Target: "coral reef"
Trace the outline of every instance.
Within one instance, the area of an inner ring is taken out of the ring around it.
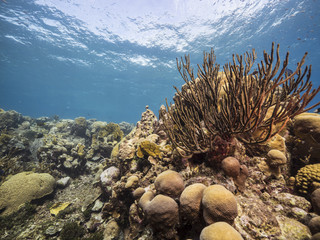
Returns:
[[[243,239],[248,240],[319,239],[319,186],[318,130],[319,115],[302,113],[310,108],[306,106],[320,89],[312,90],[309,67],[302,69],[306,55],[300,61],[295,71],[287,73],[288,55],[280,68],[279,47],[275,50],[273,45],[270,54],[264,53],[264,59],[256,69],[250,70],[255,60],[255,53],[234,57],[233,63],[225,66],[224,72],[220,72],[213,53],[205,54],[203,66],[199,68],[197,79],[193,74],[188,57],[178,63],[178,69],[186,83],[174,98],[175,104],[161,107],[159,119],[147,106],[136,125],[125,123],[115,124],[79,117],[73,120],[60,119],[56,116],[33,119],[12,111],[0,110],[0,239],[122,239],[126,240],[143,239],[175,240],[180,239]],[[24,173],[31,170],[38,173]],[[40,176],[47,176],[43,181]]]

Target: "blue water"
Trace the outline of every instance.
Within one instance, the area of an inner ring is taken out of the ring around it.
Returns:
[[[203,50],[209,51],[213,47],[217,56],[217,61],[221,66],[230,61],[233,53],[242,53],[255,48],[260,60],[264,49],[270,51],[272,40],[280,44],[281,57],[284,58],[286,51],[290,51],[290,61],[289,68],[293,69],[305,52],[309,52],[306,64],[312,64],[312,80],[315,86],[320,85],[320,1],[316,0],[266,0],[262,1],[252,0],[219,1],[207,0],[198,1],[186,0],[117,0],[113,1],[99,0],[0,0],[0,108],[7,110],[12,109],[29,116],[34,117],[58,115],[62,118],[74,118],[80,116],[106,121],[121,122],[137,122],[147,105],[157,114],[159,107],[165,103],[165,98],[171,100],[174,93],[173,85],[179,86],[184,83],[176,69],[175,59],[190,52],[192,64],[201,63]],[[319,95],[313,102],[320,101]]]

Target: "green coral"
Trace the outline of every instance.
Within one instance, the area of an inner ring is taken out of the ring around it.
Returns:
[[[161,156],[160,147],[156,144],[147,140],[141,142],[137,150],[137,157],[142,158],[150,156],[155,157],[156,157],[160,158]]]
[[[313,189],[313,185],[318,184],[320,183],[320,163],[316,164],[311,164],[307,165],[299,170],[295,178],[296,180],[295,184],[296,188],[300,193],[305,194],[310,193]]]

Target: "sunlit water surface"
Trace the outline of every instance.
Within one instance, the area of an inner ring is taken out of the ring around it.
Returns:
[[[190,53],[192,64],[201,63],[204,50],[209,52],[212,47],[217,57],[217,62],[222,66],[227,62],[231,61],[233,52],[241,54],[254,48],[261,60],[263,49],[270,51],[272,41],[280,44],[281,57],[284,58],[286,51],[290,51],[290,61],[289,68],[293,69],[306,51],[309,52],[306,64],[312,64],[312,80],[317,87],[320,82],[320,2],[316,0],[303,1],[299,0],[245,0],[241,1],[211,0],[194,1],[190,0],[124,0],[120,1],[70,0],[32,0],[28,1],[10,0],[0,0],[0,108],[7,110],[12,109],[29,116],[34,117],[58,115],[62,118],[74,118],[80,116],[106,121],[119,122],[123,121],[134,122],[138,121],[147,104],[157,114],[160,106],[165,103],[165,97],[170,101],[174,93],[173,85],[180,86],[184,83],[176,68],[176,58]],[[319,95],[314,102],[320,100]]]

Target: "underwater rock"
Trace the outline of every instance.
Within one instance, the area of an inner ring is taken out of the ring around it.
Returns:
[[[0,210],[2,210],[1,215],[8,215],[11,213],[16,211],[25,203],[35,199],[38,199],[49,194],[53,192],[56,183],[54,178],[49,174],[43,173],[22,172],[11,177],[0,186]]]
[[[184,189],[184,182],[182,176],[178,173],[174,171],[170,170],[168,170],[158,175],[155,181],[155,187],[158,193],[163,194],[169,196],[173,198],[178,198]]]
[[[98,199],[95,201],[93,208],[92,206],[92,211],[95,212],[97,212],[101,210],[103,206],[104,203]]]
[[[116,221],[112,220],[111,220],[107,222],[104,227],[104,231],[103,233],[104,237],[103,239],[105,240],[109,240],[118,239],[118,238],[120,234],[120,228]]]
[[[120,170],[117,168],[113,166],[111,166],[102,172],[100,176],[101,183],[104,185],[110,185],[117,180],[120,174]]]
[[[283,216],[278,216],[277,218],[277,222],[278,220],[281,231],[282,237],[285,239],[290,239],[301,240],[310,239],[311,235],[308,227],[297,221],[293,219]]]
[[[141,187],[138,187],[137,189],[133,191],[132,196],[133,194],[134,199],[140,199],[143,194],[145,193],[145,189]]]
[[[65,188],[70,182],[71,177],[70,179],[70,177],[66,177],[59,179],[57,182],[57,186],[61,188]]]
[[[234,220],[238,214],[237,202],[235,196],[231,192],[221,185],[212,185],[206,188],[203,193],[202,203],[203,207],[203,217],[207,224],[211,224],[220,221],[224,221],[232,224]]]
[[[61,230],[63,229],[58,226],[56,226],[52,225],[48,227],[45,231],[45,235],[51,237],[55,236],[56,235],[60,232],[61,232]]]
[[[225,222],[217,222],[208,226],[203,229],[200,235],[200,240],[243,240],[239,232],[236,231],[232,226]]]

